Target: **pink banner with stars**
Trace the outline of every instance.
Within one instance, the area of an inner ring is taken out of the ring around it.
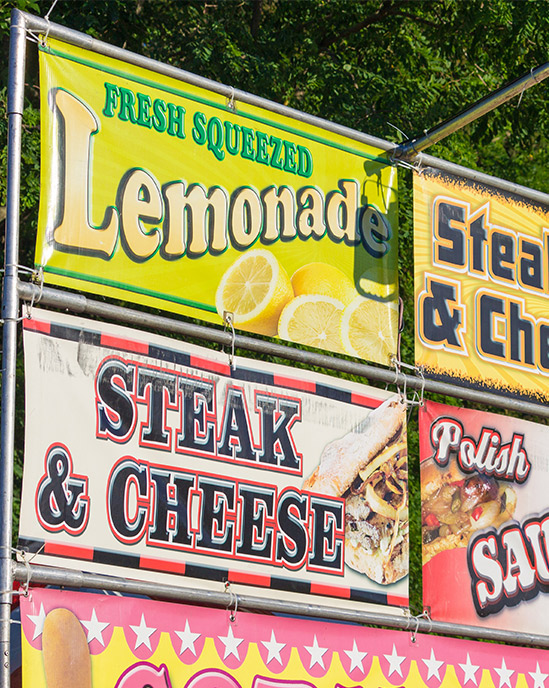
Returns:
[[[379,688],[386,686],[468,688],[545,688],[549,672],[549,655],[547,651],[419,634],[409,631],[393,631],[354,625],[214,609],[141,599],[33,588],[21,604],[23,659],[23,684],[35,688],[146,688],[286,688],[364,686]]]

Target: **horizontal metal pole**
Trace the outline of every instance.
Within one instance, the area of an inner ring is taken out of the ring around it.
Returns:
[[[226,97],[228,101],[243,102],[290,118],[302,122],[314,125],[326,130],[374,147],[387,151],[394,149],[394,143],[389,142],[280,104],[235,88],[200,76],[95,39],[88,35],[68,28],[27,13],[21,12],[29,30],[50,36],[93,52],[120,60],[172,78],[204,88]]]
[[[414,161],[420,171],[422,167],[432,167],[437,169],[459,177],[463,177],[472,181],[488,186],[492,186],[505,192],[519,196],[540,204],[549,206],[549,194],[474,170],[422,153],[415,158]]]
[[[495,394],[401,373],[394,370],[308,351],[265,340],[237,334],[234,338],[235,347],[297,362],[357,376],[379,382],[395,385],[400,389],[415,389],[435,393],[549,419],[549,406]],[[29,283],[19,282],[19,295],[25,301],[68,311],[77,314],[94,316],[135,327],[153,329],[212,342],[229,347],[233,340],[231,332],[164,316],[155,315],[90,299],[82,294],[75,294],[46,287],[41,288]]]
[[[357,609],[349,609],[238,594],[238,608],[247,611],[266,612],[328,619],[343,622],[387,627],[406,631],[424,633],[435,633],[452,636],[457,635],[477,639],[483,639],[524,646],[549,647],[549,636],[505,631],[482,627],[461,625],[432,621],[424,617],[411,617],[403,611],[402,615],[363,610],[357,605]],[[215,592],[108,576],[45,566],[26,566],[14,562],[14,579],[22,583],[28,582],[30,568],[30,583],[79,589],[84,588],[113,591],[129,595],[144,595],[157,599],[200,605],[204,604],[226,608],[228,601],[227,592]]]
[[[549,62],[534,69],[484,97],[455,116],[443,122],[421,136],[408,140],[396,147],[394,154],[395,158],[405,159],[416,155],[428,147],[434,144],[516,96],[523,93],[527,89],[549,77]]]
[[[85,34],[51,22],[27,13],[15,10],[23,19],[29,31],[41,32],[76,46],[139,66],[212,91],[225,96],[228,100],[233,98],[278,114],[284,115],[298,121],[314,125],[326,130],[375,147],[389,154],[388,160],[393,160],[396,152],[400,148],[393,143],[294,109],[171,66],[97,40]],[[488,183],[503,190],[514,192],[541,203],[549,203],[549,196],[528,188],[519,186],[498,178],[487,175],[429,156],[419,155],[414,161],[427,165],[433,166],[463,177]]]

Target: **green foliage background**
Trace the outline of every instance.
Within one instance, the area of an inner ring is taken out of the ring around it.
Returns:
[[[7,119],[6,114],[10,11],[15,7],[44,17],[51,9],[50,20],[101,40],[369,134],[396,142],[421,134],[507,82],[546,62],[549,54],[549,14],[546,0],[59,0],[52,9],[53,0],[0,0],[0,48],[5,58],[0,67],[0,228],[5,220]],[[438,157],[549,193],[549,102],[546,84],[540,84],[427,150]],[[26,103],[24,118],[21,217],[21,263],[32,267],[39,189],[39,134],[37,53],[35,44],[29,40]],[[402,347],[402,360],[413,364],[413,280],[411,172],[400,170],[400,290],[406,307]],[[411,608],[416,614],[421,608],[421,586],[417,424],[412,416],[409,432],[410,456],[414,472],[411,482],[413,518],[411,574]],[[16,472],[21,475],[23,442],[23,414],[22,369],[19,373]]]

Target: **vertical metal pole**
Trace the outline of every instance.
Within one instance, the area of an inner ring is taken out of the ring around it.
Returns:
[[[5,251],[5,268],[2,301],[3,335],[0,440],[1,444],[0,465],[0,649],[1,653],[0,674],[0,688],[10,688],[10,633],[11,591],[13,583],[11,550],[12,532],[13,482],[15,422],[16,361],[17,353],[17,321],[19,313],[18,280],[20,184],[21,144],[22,121],[24,102],[24,88],[26,37],[24,16],[14,9],[11,24],[8,94],[8,150],[7,173],[7,205]]]

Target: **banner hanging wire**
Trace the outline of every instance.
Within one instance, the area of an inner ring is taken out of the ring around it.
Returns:
[[[234,369],[236,365],[234,362],[235,344],[236,334],[233,322],[234,318],[233,313],[224,310],[223,315],[224,327],[224,331],[227,331],[227,327],[230,327],[231,334],[230,351],[228,352],[229,364],[230,369]]]
[[[235,623],[238,609],[238,594],[234,593],[231,587],[230,581],[226,581],[224,587],[225,591],[230,595],[230,599],[226,608],[229,613],[229,619],[231,623]]]

